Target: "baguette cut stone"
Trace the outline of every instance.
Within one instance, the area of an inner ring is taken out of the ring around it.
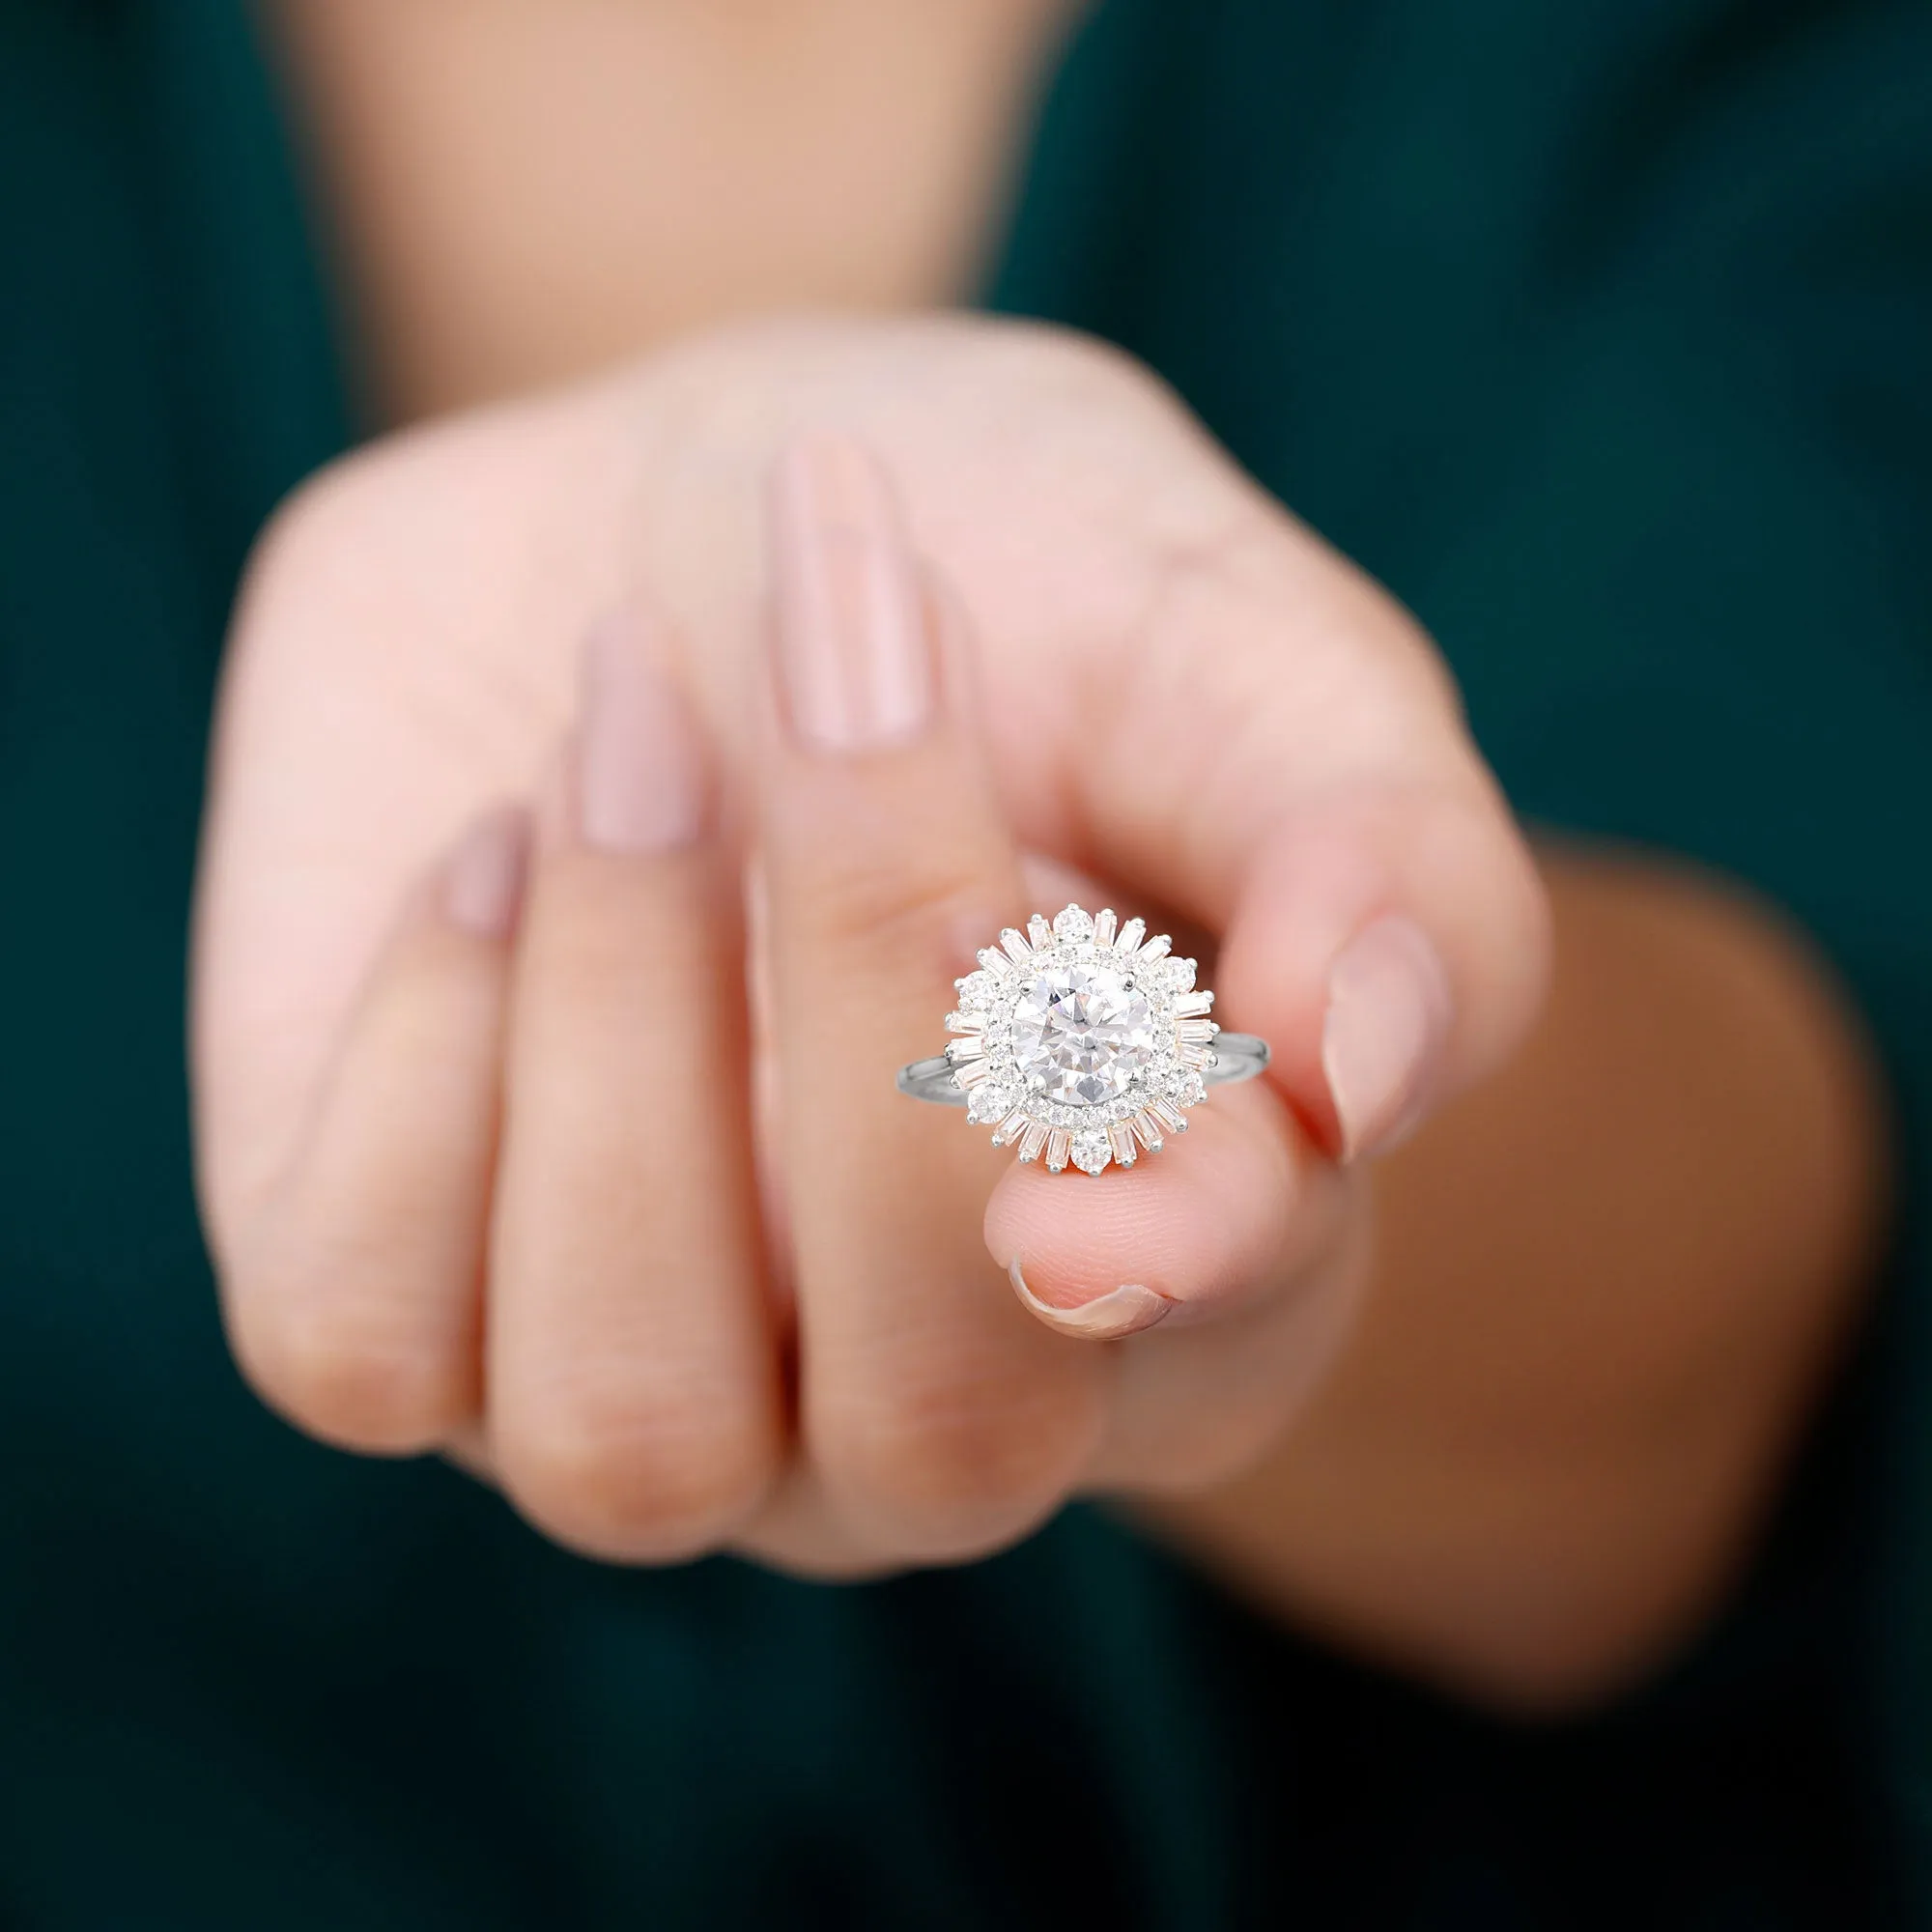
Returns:
[[[1092,1106],[1119,1097],[1156,1056],[1159,1031],[1148,998],[1125,969],[1096,962],[1047,965],[1026,977],[1012,1017],[1012,1045],[1019,1072],[1030,1088],[1053,1102]]]

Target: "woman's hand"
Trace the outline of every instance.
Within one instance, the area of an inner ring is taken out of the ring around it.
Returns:
[[[821,1574],[971,1556],[1020,1536],[1073,1492],[1185,1489],[1236,1473],[1276,1435],[1333,1350],[1362,1266],[1365,1206],[1348,1165],[1508,1053],[1532,1017],[1545,969],[1544,907],[1527,856],[1465,737],[1439,662],[1401,612],[1242,480],[1148,378],[1113,355],[1037,330],[960,322],[744,330],[656,360],[615,383],[411,438],[344,465],[296,500],[263,549],[239,625],[221,723],[198,935],[195,1062],[204,1191],[237,1354],[268,1398],[319,1435],[376,1452],[448,1447],[493,1474],[552,1535],[606,1556],[660,1561],[724,1545]],[[1159,1157],[1094,1179],[1013,1167],[954,1117],[897,1096],[894,1069],[932,1049],[955,974],[1068,872],[1218,947],[1219,1017],[1274,1044],[1271,1080],[1217,1094]],[[753,860],[762,1041],[753,1048],[739,906]],[[766,531],[759,484],[786,445]],[[904,503],[849,442],[881,451]],[[540,792],[534,835],[507,802]]]

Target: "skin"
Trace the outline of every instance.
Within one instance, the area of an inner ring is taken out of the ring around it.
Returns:
[[[197,931],[195,1049],[202,1186],[238,1356],[269,1400],[324,1438],[380,1454],[443,1447],[491,1478],[548,1534],[614,1560],[659,1561],[725,1547],[808,1574],[859,1575],[996,1549],[1076,1492],[1112,1494],[1260,1603],[1470,1694],[1522,1710],[1575,1707],[1646,1669],[1704,1615],[1735,1570],[1843,1328],[1881,1216],[1883,1153],[1858,1034],[1809,953],[1764,907],[1643,855],[1529,854],[1467,741],[1440,661],[1405,614],[1242,479],[1142,370],[1088,344],[987,324],[852,322],[701,331],[601,383],[382,444],[313,484],[277,521],[251,572],[223,697]],[[1208,962],[1222,1018],[1274,1042],[1272,1078],[1214,1095],[1183,1142],[1098,1181],[1016,1169],[951,1116],[895,1096],[891,1069],[932,1049],[953,978],[999,926],[1065,900],[1158,914]],[[943,701],[908,741],[835,756],[800,745],[774,692],[765,476],[797,434],[856,434],[887,466],[929,582]],[[613,857],[573,833],[569,801],[579,644],[601,618],[651,610],[655,655],[701,719],[709,779],[701,834],[673,852]],[[1321,1049],[1335,960],[1369,922],[1409,918],[1440,956],[1454,1007],[1414,1098],[1432,1120],[1375,1172],[1348,1151]],[[482,934],[451,921],[440,883],[462,829],[505,800],[539,800],[530,879],[509,929]],[[740,299],[724,292],[660,326],[630,297],[538,355],[475,328],[472,389],[515,389],[653,333],[690,330]],[[466,304],[383,298],[436,325],[384,364],[398,412],[465,401],[420,376],[525,244],[509,233]],[[1056,1329],[1001,1283],[1015,1256],[1046,1311],[1151,1284],[1177,1312],[1119,1341]],[[952,159],[952,236],[978,235],[996,142]],[[749,863],[761,882],[755,961],[770,1030],[751,1030],[738,885]],[[951,126],[995,129],[1027,61],[1011,56]],[[614,193],[610,257],[636,243],[639,209]],[[757,220],[704,246],[763,259]],[[736,164],[778,166],[747,116]],[[1108,693],[1073,728],[1058,693]]]
[[[1492,1702],[1539,1714],[1599,1700],[1657,1663],[1718,1605],[1773,1496],[1793,1432],[1836,1355],[1882,1211],[1884,1152],[1862,1047],[1808,947],[1768,908],[1717,880],[1637,853],[1545,847],[1538,856],[1551,901],[1554,955],[1550,1002],[1519,1056],[1375,1171],[1375,1279],[1354,1342],[1277,1448],[1234,1485],[1162,1513],[1162,1525],[1257,1599]]]
[[[783,309],[908,310],[962,299],[994,243],[1033,98],[1081,7],[1072,0],[976,0],[930,8],[879,0],[813,0],[810,7],[745,0],[468,0],[458,16],[440,0],[282,0],[270,12],[338,222],[374,402],[394,418],[413,418],[553,385],[733,316]]]

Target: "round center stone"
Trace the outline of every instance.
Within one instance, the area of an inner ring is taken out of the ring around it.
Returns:
[[[1013,1012],[1013,1048],[1023,1079],[1054,1102],[1094,1105],[1122,1094],[1134,1075],[1151,1064],[1156,1045],[1154,1021],[1148,1000],[1123,972],[1095,963],[1048,966],[1030,979]]]

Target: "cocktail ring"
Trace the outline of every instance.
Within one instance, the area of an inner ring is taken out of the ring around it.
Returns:
[[[1209,1019],[1212,992],[1195,989],[1196,961],[1171,956],[1167,935],[1149,936],[1140,918],[1120,924],[1111,909],[1093,916],[1070,904],[1050,923],[1035,914],[1025,932],[1008,927],[996,947],[979,952],[980,969],[957,980],[958,1008],[944,1023],[954,1037],[944,1054],[900,1068],[897,1089],[916,1099],[966,1106],[970,1121],[992,1124],[994,1145],[1017,1145],[1019,1161],[1099,1174],[1112,1162],[1124,1167],[1187,1128],[1186,1109],[1206,1098],[1206,1085],[1248,1079],[1266,1067],[1269,1048],[1257,1037],[1224,1033]]]

